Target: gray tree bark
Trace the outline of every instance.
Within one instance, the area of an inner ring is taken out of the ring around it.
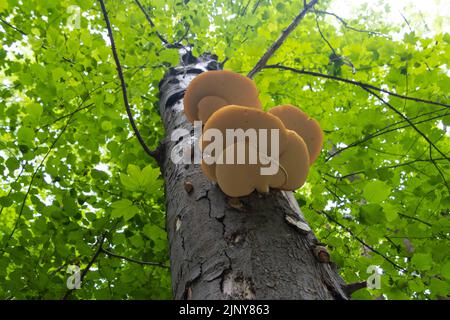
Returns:
[[[160,83],[160,112],[167,136],[162,145],[160,162],[165,183],[167,222],[170,253],[173,295],[175,299],[347,299],[343,281],[330,261],[328,253],[319,244],[304,218],[292,193],[275,190],[264,196],[255,192],[249,196],[237,199],[229,199],[215,184],[208,181],[203,174],[199,165],[175,165],[169,157],[174,146],[192,143],[189,137],[170,142],[171,133],[178,128],[185,128],[193,134],[192,125],[186,120],[183,110],[183,94],[190,81],[199,73],[222,68],[214,55],[205,54],[196,59],[188,52],[183,55],[180,65],[170,70]]]

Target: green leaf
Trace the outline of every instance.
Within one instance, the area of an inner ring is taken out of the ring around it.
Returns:
[[[142,171],[141,175],[140,184],[145,190],[146,192],[150,193],[154,193],[157,189],[161,187],[162,184],[158,178],[160,174],[160,170],[154,168],[150,166],[152,165],[147,165]]]
[[[93,179],[106,180],[110,177],[109,176],[108,173],[105,172],[100,170],[94,169],[92,169],[91,172],[91,176]]]
[[[385,219],[385,215],[381,206],[377,204],[366,204],[368,205],[361,206],[360,209],[360,219],[363,224],[370,225],[378,224],[384,221]]]
[[[63,202],[63,208],[66,213],[71,216],[74,216],[78,211],[78,207],[75,199],[70,197],[64,197]]]
[[[442,274],[445,278],[450,280],[450,260],[449,260],[444,264],[443,265],[441,269],[441,272]]]
[[[432,259],[431,254],[427,253],[415,253],[411,260],[412,265],[419,269],[420,270],[427,270],[431,269],[432,261]]]
[[[26,106],[26,112],[36,121],[38,121],[41,116],[43,112],[43,106],[37,103],[33,103]]]
[[[159,169],[155,169],[148,165],[141,171],[137,165],[130,164],[127,171],[127,175],[123,174],[120,175],[120,179],[122,183],[128,190],[133,191],[140,191],[150,193],[154,192],[162,185],[158,179],[159,174]]]
[[[128,190],[133,191],[137,191],[139,188],[139,181],[135,180],[130,176],[129,175],[121,174],[120,176],[120,180],[124,187]]]
[[[101,124],[101,128],[105,131],[110,131],[112,128],[112,123],[109,121],[103,121]]]
[[[115,201],[111,206],[113,209],[111,213],[111,217],[115,218],[119,218],[122,217],[126,220],[128,220],[135,216],[135,215],[139,213],[139,209],[135,206],[133,204],[130,200],[126,199]]]
[[[18,139],[19,143],[24,144],[30,144],[34,138],[34,132],[31,128],[27,127],[21,127],[18,131]]]
[[[385,203],[382,205],[387,221],[390,222],[395,221],[398,217],[397,208],[393,205],[389,203]]]
[[[369,202],[376,203],[382,202],[382,201],[386,200],[391,193],[391,189],[390,188],[385,182],[381,181],[372,181],[368,183],[367,183],[364,189],[364,195],[365,199]]]
[[[129,239],[133,246],[140,248],[144,246],[144,242],[142,238],[139,234],[136,234],[129,238]]]
[[[6,1],[2,1],[0,4],[0,12],[2,12],[6,10],[7,8],[8,10],[8,3]]]
[[[3,196],[1,197],[0,198],[0,206],[3,207],[10,207],[13,203],[12,199],[11,199],[7,196]]]
[[[7,167],[10,172],[13,172],[20,167],[20,164],[18,160],[14,158],[10,157],[12,158],[8,158],[5,163]]]

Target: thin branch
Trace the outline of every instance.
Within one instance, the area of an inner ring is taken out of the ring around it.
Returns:
[[[311,0],[308,4],[304,6],[303,10],[298,14],[287,28],[283,30],[282,34],[280,36],[268,49],[253,68],[248,74],[247,77],[251,78],[262,69],[264,68],[269,60],[284,42],[287,38],[295,29],[306,14],[317,2],[319,0]]]
[[[373,95],[385,105],[390,109],[400,116],[402,118],[418,133],[429,143],[429,145],[450,162],[450,158],[437,147],[420,129],[401,112],[380,96],[374,92],[369,89],[365,88],[363,88],[364,90]]]
[[[25,167],[25,165],[23,165],[18,175],[14,181],[15,184],[21,177],[24,171]],[[6,198],[9,197],[13,189],[13,187],[11,187],[7,195],[5,196]],[[0,215],[2,214],[4,207],[3,205],[0,209]]]
[[[373,35],[384,37],[390,39],[391,37],[387,35],[383,34],[379,32],[361,29],[356,28],[349,25],[348,26],[348,22],[336,14],[334,13],[321,10],[316,10],[317,13],[327,15],[333,16],[343,24],[345,28],[358,32],[363,33],[367,33]]]
[[[403,217],[417,221],[430,227],[432,227],[432,223],[431,225],[430,223],[413,216],[407,215],[402,213],[398,213],[398,215]]]
[[[414,32],[413,31],[409,22],[404,15],[400,12],[400,14],[403,19],[406,23],[410,31],[410,32]]]
[[[389,236],[385,236],[385,239],[392,245],[396,248],[397,252],[400,252],[401,248],[401,247],[394,242]]]
[[[101,247],[101,251],[105,254],[109,256],[114,257],[131,262],[143,265],[149,265],[163,268],[170,269],[170,267],[160,262],[155,262],[138,260],[133,258],[126,257],[112,252],[106,249],[102,248]]]
[[[388,169],[393,169],[398,168],[404,166],[409,166],[415,163],[424,162],[431,162],[431,160],[429,159],[415,159],[417,160],[413,160],[401,163],[395,164],[396,165],[383,166],[376,168],[375,169],[375,170]],[[332,178],[333,178],[341,180],[359,174],[363,174],[366,172],[364,171],[356,171],[342,176],[336,176],[326,173],[324,173]],[[433,158],[433,161],[443,161],[443,160],[447,161],[447,159],[445,158]],[[417,167],[413,169],[417,170]]]
[[[326,43],[332,52],[332,56],[330,58],[330,62],[338,61],[341,60],[343,64],[344,64],[352,68],[352,73],[356,73],[356,69],[352,62],[347,58],[341,55],[337,54],[335,49],[334,48],[325,36],[322,31],[319,24],[317,15],[317,11],[315,11],[315,20],[318,31],[321,37]]]
[[[166,47],[169,48],[181,48],[185,47],[180,43],[188,37],[190,29],[190,25],[186,23],[185,25],[185,29],[186,29],[184,34],[183,34],[179,40],[177,40],[174,44],[170,44]]]
[[[143,13],[145,15],[146,19],[149,23],[152,28],[155,28],[155,24],[153,22],[151,18],[145,9],[142,5],[139,0],[135,0],[135,2]],[[158,37],[163,43],[164,45],[168,45],[169,43],[156,29],[155,32]]]
[[[244,39],[241,43],[241,45],[246,41],[248,40],[247,35],[246,37],[249,28],[250,26],[251,25],[247,24],[243,33],[243,37]],[[261,0],[258,0],[253,7],[251,14],[254,15],[259,6],[261,2]],[[237,30],[236,33],[241,30],[242,25],[240,25]],[[245,13],[246,15],[246,12],[245,12],[239,16],[244,16]]]
[[[156,30],[155,31],[155,32],[157,36],[163,43],[166,48],[181,48],[185,47],[179,43],[184,40],[187,36],[189,32],[190,29],[188,25],[185,33],[179,40],[174,43],[173,44],[169,42]],[[146,19],[149,23],[152,28],[155,28],[155,25],[150,16],[139,0],[135,0],[135,2],[138,6],[145,16]]]
[[[8,246],[10,240],[13,236],[20,222],[20,219],[23,213],[26,201],[30,192],[35,178],[39,170],[55,146],[59,139],[65,131],[70,123],[71,117],[70,117],[64,126],[51,145],[41,161],[34,171],[31,177],[31,179],[24,197],[20,208],[19,213],[14,226],[6,241],[4,249],[6,249]]]
[[[403,271],[407,270],[403,267],[402,267],[393,261],[388,257],[371,246],[369,245],[363,240],[354,234],[353,231],[339,222],[330,215],[324,211],[322,210],[317,210],[313,208],[310,209],[313,209],[316,213],[326,215],[327,219],[337,224],[353,237],[353,238],[373,252],[383,258],[392,265],[399,270]]]
[[[118,56],[114,39],[110,22],[106,8],[103,0],[99,0],[101,8],[106,25],[108,31],[108,35],[111,43],[111,47],[121,85],[123,98],[124,103],[129,120],[134,132],[145,152],[159,162],[159,152],[158,148],[155,150],[150,150],[149,148],[143,139],[135,123],[128,100],[127,94],[127,90],[125,81],[120,61]]]
[[[318,20],[317,15],[315,16],[315,20],[317,28],[317,29],[321,37],[326,43],[331,50],[334,55],[337,56],[336,52],[332,45],[331,44],[323,34],[320,27]]]
[[[386,93],[392,96],[407,100],[411,100],[417,102],[441,106],[448,108],[450,108],[450,105],[444,103],[418,98],[403,95],[399,94],[377,87],[373,85],[361,82],[321,73],[299,69],[294,68],[278,64],[274,65],[266,65],[261,68],[268,69],[276,69],[290,71],[294,73],[314,76],[322,78],[330,79],[354,85],[362,88],[375,90],[381,92]]]
[[[250,13],[254,14],[258,8],[261,2],[261,0],[258,0],[253,7],[252,12]]]
[[[5,19],[0,18],[0,22],[4,24],[17,32],[25,36],[26,36],[26,33],[20,29],[16,27],[4,20]]]
[[[223,68],[225,64],[229,59],[228,57],[224,57],[226,58],[221,62],[219,64],[222,69],[223,69]]]
[[[342,201],[341,197],[338,196],[336,192],[332,190],[327,186],[325,186],[325,189],[330,193],[340,202],[342,202]],[[328,182],[328,179],[324,178],[323,179]],[[335,188],[337,188],[337,185],[335,185]]]
[[[430,160],[434,166],[437,170],[443,181],[450,195],[450,188],[446,179],[445,176],[442,171],[439,167],[435,160],[433,159],[432,154],[432,150],[430,145],[429,152],[429,156]]]
[[[238,13],[239,16],[243,16],[245,15],[248,8],[250,4],[251,0],[248,0],[246,5],[245,5],[240,13]]]
[[[447,108],[446,109],[445,107],[440,109],[434,110],[416,115],[416,116],[408,118],[411,120],[415,120],[422,117],[446,110]],[[434,116],[414,123],[417,124],[430,121],[436,119],[440,117],[445,117],[445,116],[450,114],[450,110],[446,112],[437,116]],[[376,131],[375,133],[377,133],[381,131],[383,131],[392,127],[407,122],[404,120],[397,120],[399,121],[390,124],[383,128]],[[403,126],[401,127],[397,127],[397,129],[400,129],[405,127]]]
[[[35,131],[46,128],[50,126],[59,121],[68,117],[72,117],[75,114],[81,111],[89,108],[95,105],[96,104],[92,103],[85,106],[81,107],[80,107],[69,113],[61,116],[57,118],[53,121],[35,129]]]
[[[315,72],[307,71],[284,66],[278,65],[271,65],[267,66],[263,66],[263,68],[272,69],[278,69],[291,71],[295,73],[312,75],[344,82],[359,86],[361,88],[374,96],[389,108],[401,117],[417,132],[439,153],[450,162],[450,160],[433,142],[404,115],[388,102],[384,100],[381,96],[369,89],[371,89],[387,93],[394,96],[399,97],[410,100],[449,107],[449,105],[444,104],[426,100],[399,95],[380,88],[375,87],[371,85],[355,81],[334,76],[327,75]]]
[[[399,124],[407,120],[402,120],[397,122],[366,136],[356,141],[349,144],[345,147],[341,148],[337,150],[333,153],[328,156],[325,160],[325,162],[329,161],[332,158],[346,150],[355,147],[368,141],[379,136],[392,132],[410,127],[410,125],[406,124],[398,127],[390,128],[394,125]],[[431,121],[437,119],[439,119],[449,114],[450,112],[446,112],[445,114],[434,116],[420,121],[414,122],[415,125]],[[417,118],[421,116],[416,116],[418,117],[408,118],[411,120]]]
[[[98,242],[98,246],[94,254],[90,260],[88,264],[82,272],[80,278],[81,283],[84,279],[87,273],[98,257],[102,250],[102,247],[105,240],[106,235],[105,233],[100,236],[100,238]],[[75,289],[69,289],[62,298],[61,300],[67,300],[67,299]]]

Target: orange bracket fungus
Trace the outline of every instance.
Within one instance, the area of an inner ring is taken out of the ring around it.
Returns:
[[[219,71],[211,71],[202,73],[191,81],[185,93],[184,100],[184,111],[187,118],[191,123],[200,119],[204,124],[213,113],[224,106],[233,104],[245,106],[251,108],[261,109],[261,104],[258,98],[258,91],[253,81],[246,77],[230,71],[221,70]]]
[[[302,137],[308,147],[310,158],[311,165],[316,160],[320,153],[323,142],[323,134],[319,124],[316,120],[311,118],[297,107],[290,105],[280,105],[269,110],[268,112],[279,118],[284,124],[286,128],[295,131],[298,135]]]
[[[204,127],[204,133],[201,140],[201,146],[204,157],[202,164],[203,171],[210,180],[217,181],[220,187],[227,195],[237,197],[250,194],[255,189],[260,192],[268,192],[270,187],[288,190],[293,190],[300,187],[305,182],[309,167],[309,156],[307,147],[302,138],[292,131],[286,129],[280,119],[261,110],[248,108],[240,106],[231,105],[224,107],[213,114]],[[210,141],[209,133],[211,129],[217,130],[214,136],[214,141]],[[243,159],[239,161],[239,154]],[[225,137],[219,140],[218,137]]]
[[[184,100],[184,110],[187,118],[192,122],[199,120],[204,122],[203,134],[200,139],[200,147],[202,151],[202,171],[209,180],[216,182],[224,193],[232,197],[247,196],[255,190],[264,193],[269,192],[270,188],[285,190],[295,190],[305,183],[310,166],[319,156],[323,141],[323,134],[317,121],[311,118],[297,107],[289,105],[276,106],[267,112],[262,111],[258,95],[258,91],[252,80],[230,71],[210,71],[200,75],[191,82],[187,89]]]
[[[229,105],[219,110],[212,115],[205,125],[201,139],[200,144],[203,154],[202,168],[204,173],[210,180],[217,181],[215,173],[215,168],[217,164],[233,161],[226,161],[226,153],[222,156],[222,151],[239,140],[252,140],[248,142],[253,148],[251,149],[267,154],[269,150],[278,149],[284,151],[286,146],[287,134],[283,124],[277,117],[268,114],[261,110],[244,107],[243,106]],[[269,137],[268,133],[265,140],[260,142],[266,142],[266,150],[262,150],[258,145],[258,136],[261,132],[260,129],[265,129],[273,134]],[[232,150],[232,149],[227,153],[229,158]],[[279,135],[273,140],[272,135]],[[256,165],[256,160],[250,159]],[[278,131],[270,131],[274,129],[278,129]],[[249,155],[252,150],[248,150]]]

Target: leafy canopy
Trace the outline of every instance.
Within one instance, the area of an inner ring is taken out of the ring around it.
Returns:
[[[33,1],[4,0],[0,5],[0,176],[0,298],[62,298],[66,293],[67,266],[78,265],[83,270],[92,263],[83,280],[82,289],[71,292],[71,297],[87,299],[158,299],[171,297],[168,251],[165,229],[163,182],[157,165],[141,148],[129,125],[99,3],[85,0]],[[450,164],[436,149],[450,156],[450,142],[446,125],[450,125],[450,108],[393,97],[374,91],[403,114],[404,119],[373,95],[357,86],[325,78],[273,68],[264,69],[255,76],[265,109],[284,103],[297,105],[320,122],[326,136],[322,155],[312,168],[307,185],[295,194],[317,237],[329,246],[333,259],[340,267],[340,273],[348,283],[368,279],[367,268],[374,264],[382,270],[381,289],[358,291],[354,298],[371,299],[382,294],[389,299],[437,298],[446,296],[450,290],[450,263],[449,256]],[[155,27],[151,26],[135,1],[106,0],[107,6],[128,89],[128,97],[141,133],[150,147],[155,147],[164,134],[158,112],[158,83],[167,69],[179,63],[177,50],[165,48],[158,34],[173,43],[187,35],[182,44],[192,44],[195,55],[210,51],[227,60],[226,68],[246,74],[302,8],[304,1],[223,1],[141,0]],[[383,20],[382,14],[362,8],[359,14],[345,24],[334,16],[321,12],[309,12],[269,62],[371,84],[396,93],[448,104],[450,40],[449,34],[438,34],[426,39],[411,29],[399,42],[385,36],[400,29]],[[327,1],[319,1],[316,10],[326,10]],[[96,255],[101,239],[105,250]]]

